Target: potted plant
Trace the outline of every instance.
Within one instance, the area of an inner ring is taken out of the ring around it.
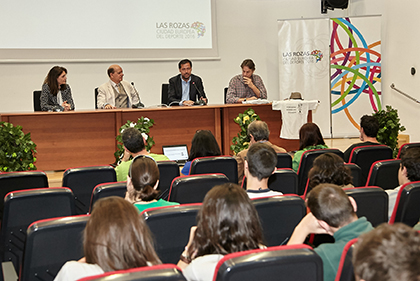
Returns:
[[[257,120],[261,120],[260,118],[251,107],[243,113],[239,113],[239,114],[234,120],[235,123],[239,124],[239,125],[241,129],[239,133],[232,140],[233,146],[232,144],[230,148],[234,153],[235,155],[241,151],[248,148],[249,146],[250,137],[248,136],[247,131],[248,126],[252,121]]]
[[[24,134],[21,126],[14,126],[13,124],[5,122],[0,122],[0,142],[1,146],[0,153],[0,172],[21,171],[32,170],[36,170],[34,153],[36,153],[36,145],[31,139],[30,133]]]
[[[399,132],[406,131],[405,127],[400,124],[400,118],[398,117],[398,113],[397,109],[393,109],[391,106],[387,105],[385,110],[383,109],[375,112],[373,115],[379,122],[379,130],[377,136],[378,141],[382,144],[389,146],[393,151],[393,156],[396,157],[398,153],[398,136]]]

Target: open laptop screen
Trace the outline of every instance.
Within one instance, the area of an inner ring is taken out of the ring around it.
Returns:
[[[169,158],[171,160],[179,162],[186,162],[188,159],[188,149],[187,145],[171,145],[169,146],[162,146],[163,152],[163,154]]]

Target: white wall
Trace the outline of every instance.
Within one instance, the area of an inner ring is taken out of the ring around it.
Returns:
[[[220,60],[193,60],[193,72],[202,77],[211,104],[223,104],[223,90],[233,75],[240,73],[240,64],[244,58],[252,58],[256,64],[258,74],[262,76],[268,90],[268,99],[278,99],[277,19],[333,17],[372,15],[382,14],[383,25],[382,30],[382,54],[384,59],[382,68],[384,104],[391,104],[398,109],[403,123],[406,127],[412,141],[420,141],[420,130],[415,130],[416,121],[414,117],[420,106],[390,90],[388,86],[393,82],[396,86],[420,99],[419,95],[414,89],[417,78],[410,75],[410,68],[420,64],[416,48],[420,39],[416,39],[415,26],[416,12],[420,7],[420,3],[415,0],[396,1],[392,0],[350,0],[349,9],[345,10],[328,11],[327,16],[320,13],[320,0],[216,0],[219,54]],[[0,112],[32,112],[32,91],[40,88],[46,73],[55,64],[64,65],[68,70],[68,82],[71,86],[77,110],[88,110],[94,108],[93,89],[107,80],[106,69],[112,63],[120,62],[92,63],[56,63],[16,64],[0,64],[0,74],[1,96]],[[125,75],[126,80],[135,82],[145,105],[155,105],[160,103],[161,84],[167,82],[168,78],[178,73],[177,61],[160,61],[156,62],[121,62]]]

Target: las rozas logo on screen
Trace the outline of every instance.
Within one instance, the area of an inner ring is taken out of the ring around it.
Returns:
[[[159,39],[193,39],[197,38],[204,37],[206,30],[204,23],[197,21],[192,23],[176,22],[164,22],[156,23],[156,37]]]

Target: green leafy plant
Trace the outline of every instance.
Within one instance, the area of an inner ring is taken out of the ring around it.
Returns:
[[[241,151],[248,148],[249,146],[250,137],[248,136],[247,131],[248,126],[252,121],[257,120],[261,120],[260,118],[251,107],[243,113],[239,113],[239,115],[233,121],[239,125],[241,129],[239,133],[232,140],[233,145],[230,146],[230,148],[234,153],[235,155]]]
[[[126,128],[133,127],[137,129],[142,133],[143,137],[146,141],[146,151],[150,151],[151,148],[155,143],[152,136],[151,138],[149,135],[150,129],[154,124],[154,120],[146,117],[140,117],[142,118],[138,118],[137,122],[135,123],[129,120],[127,120],[126,124],[120,127],[119,132],[120,134],[116,136],[117,144],[117,150],[114,154],[114,155],[116,159],[116,163],[118,163],[123,155],[124,151],[124,148],[122,142],[122,138],[121,134]]]
[[[405,127],[400,124],[400,118],[398,117],[398,113],[397,109],[393,109],[391,106],[387,105],[385,110],[376,111],[373,115],[379,122],[379,129],[377,137],[378,141],[382,144],[388,145],[393,151],[393,156],[396,157],[398,153],[398,136],[399,132],[406,131]]]
[[[21,126],[14,126],[13,124],[5,122],[0,122],[0,142],[1,146],[0,153],[0,171],[4,172],[17,171],[36,170],[36,166],[33,164],[36,160],[33,153],[36,153],[36,145],[31,139],[30,133],[24,134]]]

